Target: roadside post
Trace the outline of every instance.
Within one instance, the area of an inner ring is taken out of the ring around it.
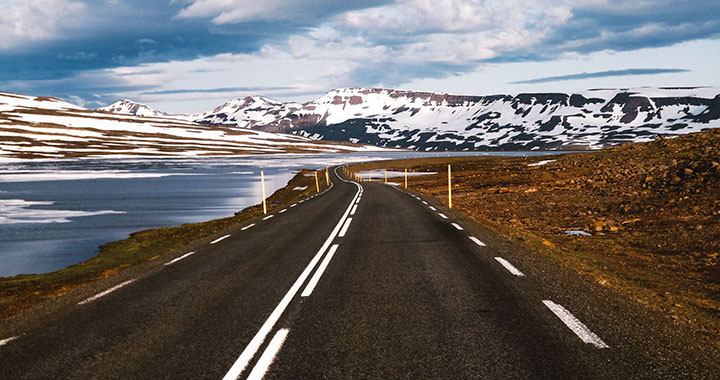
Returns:
[[[266,198],[266,194],[264,180],[264,173],[265,172],[261,171],[261,189],[262,195],[263,213],[266,214],[267,214]]]
[[[329,170],[327,166],[326,167],[325,173],[326,181],[326,185],[329,186],[330,184],[329,177],[329,173],[328,169]]]
[[[408,187],[408,176],[407,167],[405,170],[405,189],[409,188]]]
[[[451,165],[448,165],[448,200],[449,208],[452,208],[452,190],[451,185],[452,187],[451,180]]]
[[[316,187],[316,192],[320,193],[319,192],[319,183],[317,173],[317,171],[314,172]]]

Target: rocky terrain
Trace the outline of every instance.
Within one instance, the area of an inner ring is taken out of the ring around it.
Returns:
[[[179,119],[273,132],[292,133],[316,139],[370,144],[383,147],[402,148],[424,151],[449,150],[575,150],[597,149],[628,142],[646,142],[661,136],[677,136],[720,126],[720,88],[671,88],[597,89],[575,94],[553,93],[477,96],[468,96],[371,88],[346,88],[334,90],[315,100],[305,103],[285,103],[259,96],[233,99],[211,111],[199,114],[168,115]],[[159,112],[125,100],[101,109],[109,111],[133,114]]]
[[[406,167],[418,171],[437,171],[439,175],[410,177],[410,189],[447,202],[447,163],[453,164],[453,206],[477,222],[583,273],[603,285],[624,293],[649,307],[662,310],[677,320],[688,323],[709,334],[720,336],[720,164],[720,130],[715,129],[671,139],[661,138],[649,143],[624,145],[596,152],[529,158],[451,158],[371,164],[351,169],[355,171],[384,167],[401,170]]]

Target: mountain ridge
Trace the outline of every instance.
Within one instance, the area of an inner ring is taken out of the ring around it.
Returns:
[[[663,136],[675,136],[720,126],[720,88],[706,87],[597,89],[574,93],[519,93],[515,95],[502,94],[478,96],[379,88],[356,88],[337,88],[314,100],[305,103],[283,102],[261,96],[251,96],[234,98],[210,111],[199,114],[165,115],[206,124],[226,125],[263,131],[297,134],[315,139],[370,144],[378,146],[430,151],[435,150],[556,150],[595,149],[627,142],[644,142]]]

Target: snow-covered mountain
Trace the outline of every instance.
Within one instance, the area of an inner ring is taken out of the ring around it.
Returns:
[[[104,111],[119,114],[132,115],[144,117],[163,117],[168,116],[168,114],[154,109],[144,104],[135,102],[127,99],[123,99],[104,107],[98,108],[99,111]]]
[[[197,115],[171,116],[189,118],[201,123],[229,125],[257,130],[297,134],[315,139],[352,142],[419,150],[463,150],[594,149],[626,142],[640,142],[655,139],[658,135],[671,136],[689,133],[720,126],[720,88],[672,88],[598,89],[575,94],[545,93],[509,95],[469,96],[370,88],[350,88],[334,90],[309,103],[285,103],[262,97],[250,97],[233,99],[212,111]]]
[[[350,144],[317,141],[301,136],[252,130],[228,125],[211,125],[185,121],[168,117],[145,117],[115,114],[102,111],[89,110],[52,98],[0,93],[0,157],[31,158],[150,156],[200,156],[275,153],[306,153],[364,151],[377,148]],[[142,108],[130,106],[128,112],[145,112]]]

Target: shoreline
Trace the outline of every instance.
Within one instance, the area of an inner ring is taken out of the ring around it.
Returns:
[[[111,277],[124,271],[156,260],[161,257],[181,254],[193,247],[205,244],[248,221],[253,220],[263,215],[261,203],[245,208],[228,217],[201,222],[184,224],[176,226],[136,231],[125,239],[106,243],[100,246],[100,253],[92,258],[56,271],[38,274],[21,274],[10,277],[0,277],[0,320],[6,320],[46,300],[54,299],[88,285]],[[306,175],[316,171],[302,169],[291,178],[286,185],[276,191],[267,198],[268,212],[288,205],[297,200],[305,198],[315,193],[314,179]],[[321,180],[320,192],[328,186]],[[298,191],[293,188],[307,186],[304,190]]]

